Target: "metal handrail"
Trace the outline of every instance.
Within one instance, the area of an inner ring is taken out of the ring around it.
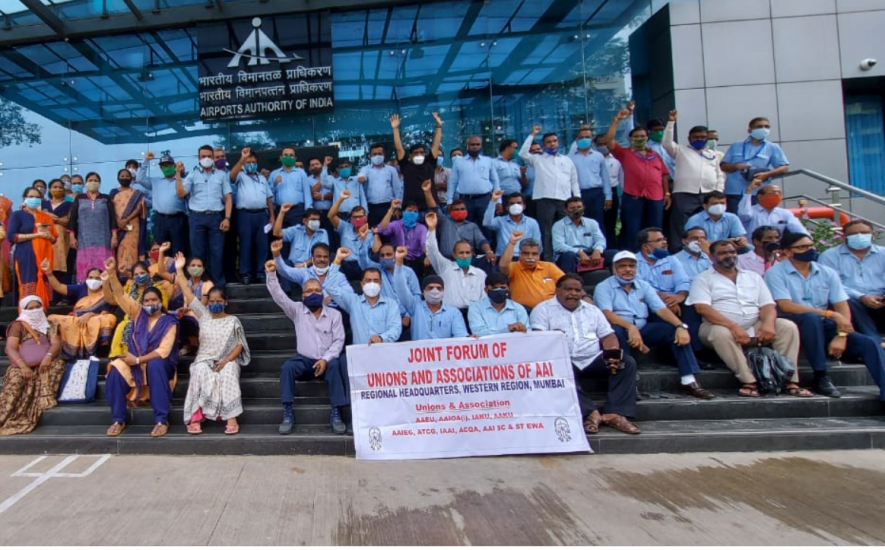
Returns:
[[[861,220],[872,226],[885,230],[885,225],[857,215],[849,211],[804,194],[784,197],[783,201],[801,200],[805,200],[833,209],[835,213],[843,213],[847,215],[852,219]],[[836,230],[841,231],[841,226],[837,223]],[[796,208],[804,208],[801,204]]]
[[[811,170],[800,168],[801,169],[792,170],[780,176],[783,178],[800,175],[804,175],[820,181],[832,186],[864,198],[885,206],[885,197],[879,195],[837,180]],[[834,193],[830,188],[829,192]]]

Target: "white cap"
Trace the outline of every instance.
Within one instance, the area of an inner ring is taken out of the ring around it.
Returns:
[[[627,259],[632,260],[635,262],[637,259],[635,254],[629,251],[621,251],[616,254],[613,259],[612,265],[617,264],[619,261]]]

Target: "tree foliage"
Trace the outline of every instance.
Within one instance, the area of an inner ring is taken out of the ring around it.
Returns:
[[[30,123],[25,120],[22,107],[10,101],[0,98],[0,147],[7,147],[13,145],[21,145],[25,144],[29,146],[39,145],[41,142],[41,129],[38,123]]]

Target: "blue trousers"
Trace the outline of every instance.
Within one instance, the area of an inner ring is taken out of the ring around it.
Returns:
[[[879,310],[871,309],[864,305],[859,299],[851,298],[849,304],[853,325],[856,331],[875,338],[881,339],[879,327],[885,324],[885,309]]]
[[[573,366],[575,381],[582,418],[585,418],[598,408],[588,394],[583,390],[580,381],[584,379],[599,378],[604,378],[608,380],[607,400],[603,410],[605,414],[618,414],[630,418],[636,418],[636,404],[637,366],[635,360],[630,356],[625,354],[623,362],[625,367],[612,375],[610,368],[601,355],[583,370]]]
[[[486,210],[491,199],[491,193],[487,193],[474,198],[460,197],[465,201],[468,213],[467,220],[471,221],[478,225],[481,228],[483,228],[483,218]]]
[[[170,242],[172,246],[170,257],[180,251],[187,257],[190,249],[188,239],[188,217],[183,213],[168,216],[155,211],[153,223],[153,234],[155,242],[159,243]]]
[[[155,359],[142,366],[147,379],[147,383],[150,393],[150,400],[154,413],[155,423],[167,423],[172,399],[172,391],[168,382],[175,376],[175,366],[165,359]],[[123,423],[127,422],[129,416],[127,408],[126,397],[131,388],[117,369],[111,369],[106,379],[106,398],[110,406],[113,421]]]
[[[280,380],[282,404],[293,404],[296,388],[295,381],[307,381],[316,379],[313,367],[317,360],[300,355],[297,355],[282,365]],[[350,405],[349,394],[346,390],[345,381],[347,377],[346,357],[343,355],[329,362],[325,371],[319,378],[324,380],[327,384],[332,408]]]
[[[584,216],[595,220],[599,225],[600,229],[604,231],[605,223],[604,212],[604,201],[605,201],[603,188],[581,189],[581,196],[584,206],[585,212]]]
[[[264,264],[268,257],[268,240],[263,228],[269,222],[268,211],[258,212],[250,212],[244,209],[237,209],[239,245],[239,274],[262,274],[264,270]]]
[[[650,227],[662,228],[663,220],[664,200],[651,200],[624,193],[621,200],[621,221],[620,248],[624,250],[637,251],[636,237],[640,230]]]
[[[224,287],[226,283],[223,266],[223,255],[225,235],[219,228],[224,216],[223,211],[209,214],[192,212],[190,216],[190,239],[192,255],[201,258],[206,264],[211,278],[215,286]]]
[[[664,322],[654,321],[646,324],[640,331],[641,336],[646,346],[651,348],[668,345],[676,361],[676,365],[681,376],[691,375],[699,372],[698,364],[690,345],[686,346],[679,346],[674,344],[676,327]],[[615,326],[613,328],[620,343],[621,349],[628,350],[632,353],[636,352],[629,346],[626,328]]]

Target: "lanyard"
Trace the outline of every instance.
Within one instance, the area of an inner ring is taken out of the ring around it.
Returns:
[[[749,158],[746,157],[746,150],[748,142],[744,141],[742,148],[742,153],[741,157],[742,157],[744,163],[749,162],[758,158],[763,151],[767,150],[768,143],[767,141],[763,141],[759,149],[753,157]]]
[[[650,156],[647,156],[639,152],[634,150],[633,153],[639,158],[646,161],[650,161],[654,160],[658,158],[657,154],[652,150],[650,149],[645,150],[651,152]]]

